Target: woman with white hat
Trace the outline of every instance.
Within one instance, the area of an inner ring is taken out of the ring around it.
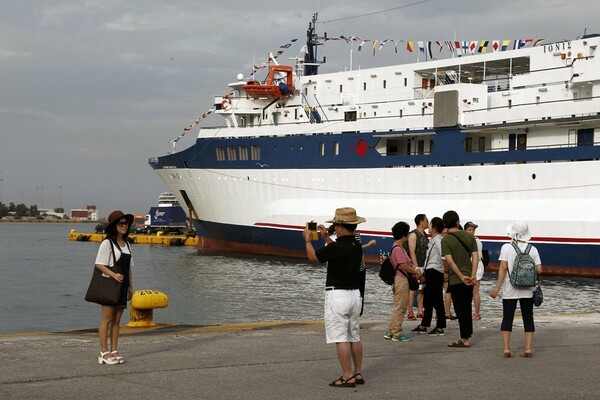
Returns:
[[[533,334],[535,330],[533,314],[533,292],[536,287],[516,287],[511,284],[509,276],[512,271],[517,253],[514,244],[524,253],[529,246],[529,254],[534,262],[537,275],[541,274],[542,268],[540,257],[537,249],[526,242],[532,238],[527,223],[523,221],[517,221],[507,227],[507,232],[511,239],[511,243],[504,244],[501,249],[499,260],[500,264],[497,282],[490,294],[491,298],[496,298],[501,288],[503,293],[503,317],[501,327],[504,348],[503,353],[505,358],[514,357],[510,347],[510,340],[517,301],[520,305],[525,334],[525,341],[524,350],[519,356],[529,358],[533,355],[532,348]]]

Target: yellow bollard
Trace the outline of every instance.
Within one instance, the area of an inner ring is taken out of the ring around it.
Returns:
[[[164,308],[168,306],[168,296],[164,293],[154,290],[140,290],[134,292],[131,300],[130,315],[130,319],[127,326],[132,327],[151,327],[156,325],[153,320],[153,309],[158,308]]]

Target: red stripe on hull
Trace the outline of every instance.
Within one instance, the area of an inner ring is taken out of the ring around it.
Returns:
[[[280,247],[236,242],[206,238],[201,237],[198,242],[197,249],[202,252],[211,253],[227,253],[231,255],[249,255],[273,258],[280,258],[292,260],[300,260],[309,262],[305,251],[296,250]],[[596,278],[600,278],[600,269],[584,268],[573,268],[547,265],[543,265],[543,276],[570,276]],[[365,261],[371,269],[379,267],[379,256],[375,255],[365,255]],[[499,263],[490,263],[486,270],[489,271],[497,272]]]
[[[563,243],[573,243],[596,244],[600,244],[600,238],[577,238],[571,237],[567,238],[553,237],[532,237],[531,242]],[[254,223],[254,226],[281,229],[302,231],[306,228],[304,226],[290,225],[285,224],[263,223]],[[390,231],[375,231],[359,229],[362,235],[366,235],[388,237],[392,236]],[[476,235],[483,241],[497,241],[506,242],[509,237],[507,236],[492,236],[490,235],[486,236]]]

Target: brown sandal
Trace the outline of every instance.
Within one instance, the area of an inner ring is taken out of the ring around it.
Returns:
[[[520,357],[527,358],[532,358],[533,352],[532,354],[532,350],[524,350],[520,355]]]
[[[341,377],[330,383],[329,382],[329,386],[334,387],[355,387],[356,385],[356,383],[350,383],[347,381],[351,379],[354,377],[352,377],[347,380],[344,379],[343,376],[339,376]]]

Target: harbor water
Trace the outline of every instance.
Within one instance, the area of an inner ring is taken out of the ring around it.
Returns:
[[[151,289],[162,291],[169,296],[169,307],[154,311],[155,322],[199,325],[261,321],[322,319],[325,275],[325,266],[303,262],[251,257],[239,257],[201,254],[191,247],[176,247],[144,245],[134,245],[132,249],[134,258],[133,277],[134,290]],[[0,228],[0,334],[97,328],[101,307],[84,301],[99,243],[68,241],[69,229],[92,232],[95,224],[43,223],[20,223],[2,222]],[[546,315],[595,312],[600,310],[600,281],[593,279],[554,277],[543,277],[544,304],[534,313]],[[391,289],[379,280],[376,269],[369,269],[367,276],[364,319],[388,319],[392,301]],[[487,295],[496,278],[495,274],[487,272],[481,286],[482,318],[501,316],[501,299],[493,300]],[[127,323],[127,312],[121,323]]]

